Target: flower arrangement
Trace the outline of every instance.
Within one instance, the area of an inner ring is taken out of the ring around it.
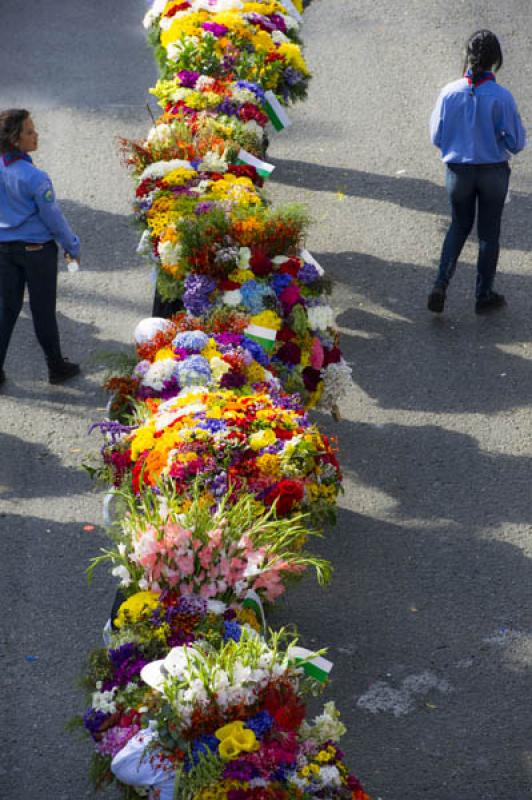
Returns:
[[[298,22],[287,11],[284,3],[273,0],[266,2],[240,2],[236,0],[218,0],[207,5],[201,0],[182,3],[163,3],[156,1],[143,20],[163,76],[170,77],[176,72],[193,68],[204,74],[218,78],[234,75],[241,79],[252,81],[281,95],[285,101],[305,99],[310,74],[301,52],[298,34]]]
[[[320,585],[330,578],[331,564],[307,552],[307,544],[334,510],[342,479],[333,444],[309,419],[305,408],[331,408],[351,386],[350,370],[342,357],[333,313],[325,298],[331,289],[321,267],[303,247],[309,216],[299,205],[271,209],[263,191],[268,122],[283,127],[283,105],[305,96],[309,75],[298,39],[303,0],[155,0],[144,20],[162,72],[153,92],[163,110],[144,141],[123,142],[123,152],[136,181],[134,212],[142,233],[140,248],[157,268],[157,290],[164,301],[182,300],[182,310],[171,319],[146,318],[135,329],[136,359],[106,381],[113,395],[107,420],[95,424],[105,435],[98,475],[113,485],[122,502],[108,532],[112,544],[93,559],[89,571],[106,562],[120,585],[101,648],[92,654],[85,681],[88,697],[82,724],[94,743],[93,773],[97,786],[116,779],[126,800],[141,796],[156,800],[369,800],[358,779],[349,773],[337,743],[345,730],[332,701],[312,723],[307,720],[306,697],[324,686],[332,664],[322,656],[299,648],[293,634],[267,632],[263,607],[276,601],[308,568],[315,570]]]
[[[127,514],[109,532],[115,546],[93,560],[91,570],[104,561],[111,561],[113,575],[120,579],[121,591],[134,592],[137,602],[148,603],[162,591],[165,599],[197,596],[207,600],[214,598],[227,604],[242,603],[251,595],[265,602],[273,602],[284,592],[289,581],[300,577],[309,566],[315,568],[320,585],[327,582],[331,572],[330,563],[302,550],[310,531],[303,525],[304,518],[278,518],[272,509],[264,513],[250,494],[240,494],[234,504],[230,504],[226,494],[213,514],[197,493],[188,511],[183,512],[181,497],[173,491],[162,490],[160,494],[145,494],[140,501],[129,501]],[[214,481],[213,492],[219,494],[224,481]],[[131,607],[124,605],[123,614]]]
[[[331,443],[309,420],[304,411],[287,395],[274,396],[264,393],[240,395],[231,390],[208,391],[200,387],[183,390],[178,396],[163,402],[153,400],[148,402],[150,414],[142,423],[115,436],[103,449],[104,475],[108,475],[114,484],[126,487],[137,497],[147,491],[160,491],[161,485],[170,484],[181,498],[185,510],[198,484],[206,502],[215,507],[217,498],[226,494],[235,499],[241,491],[250,492],[263,509],[275,506],[277,516],[283,517],[298,513],[308,513],[317,524],[333,514],[341,479],[340,469]]]

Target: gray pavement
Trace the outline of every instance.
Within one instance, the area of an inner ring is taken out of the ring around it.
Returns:
[[[532,124],[531,6],[528,0],[409,0],[403,4],[378,0],[314,0],[305,17],[306,52],[315,76],[307,103],[292,111],[293,128],[273,140],[269,156],[277,166],[271,192],[276,202],[298,199],[308,202],[316,219],[307,246],[334,278],[344,350],[353,367],[356,389],[343,407],[343,422],[319,421],[339,438],[346,486],[337,525],[319,545],[337,568],[331,587],[321,593],[307,580],[290,594],[271,622],[297,622],[306,643],[328,645],[336,667],[327,697],[335,697],[349,730],[344,742],[350,763],[376,799],[524,800],[532,796],[532,729],[530,723],[532,645],[531,334],[532,151],[515,159],[511,202],[506,209],[499,285],[510,305],[495,318],[477,318],[473,312],[475,245],[467,245],[443,319],[430,317],[424,307],[448,216],[441,165],[427,138],[427,119],[440,86],[460,73],[462,41],[476,28],[487,25],[500,35],[506,60],[500,80],[515,92],[526,124]],[[6,364],[9,380],[0,398],[0,525],[3,547],[2,724],[0,795],[9,800],[90,798],[86,775],[90,748],[63,731],[64,721],[81,707],[74,681],[90,648],[96,645],[112,596],[112,582],[101,572],[89,590],[83,571],[104,540],[100,527],[101,495],[79,469],[80,460],[99,444],[86,436],[87,424],[103,413],[101,352],[126,347],[136,320],[150,311],[148,272],[135,255],[136,234],[128,219],[131,187],[117,156],[116,137],[141,135],[147,128],[146,91],[156,75],[140,24],[144,2],[31,2],[2,9],[4,47],[0,50],[0,105],[31,106],[42,137],[38,162],[51,173],[67,213],[84,244],[81,273],[60,275],[60,321],[66,354],[83,362],[84,377],[66,387],[49,387],[27,313],[19,322]]]

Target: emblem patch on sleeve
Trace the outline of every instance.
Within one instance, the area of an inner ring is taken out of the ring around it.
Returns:
[[[46,189],[43,194],[43,198],[45,202],[50,203],[54,202],[54,193],[52,188],[51,187],[47,189]]]

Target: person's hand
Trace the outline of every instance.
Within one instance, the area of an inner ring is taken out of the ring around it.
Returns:
[[[81,263],[81,259],[79,255],[76,259],[70,254],[68,252],[64,251],[64,255],[65,259],[67,262],[71,261],[75,261],[79,264]]]

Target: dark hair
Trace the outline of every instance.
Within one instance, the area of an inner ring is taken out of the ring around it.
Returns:
[[[497,72],[503,64],[503,57],[501,47],[497,36],[489,30],[482,29],[475,32],[469,39],[466,46],[466,52],[464,66],[464,72],[470,67],[472,74],[472,81],[473,87],[478,80],[481,72],[494,68]]]
[[[8,152],[16,148],[16,144],[19,139],[22,132],[24,121],[31,115],[26,109],[9,109],[4,111],[0,112],[0,153]]]

